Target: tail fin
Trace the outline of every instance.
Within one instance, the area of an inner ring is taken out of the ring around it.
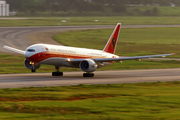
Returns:
[[[116,27],[115,28],[108,41],[106,44],[106,45],[103,50],[105,52],[111,53],[114,54],[115,52],[117,43],[120,30],[121,26],[121,23],[117,23]]]

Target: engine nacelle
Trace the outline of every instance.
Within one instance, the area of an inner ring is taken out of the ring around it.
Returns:
[[[33,66],[31,62],[32,61],[30,61],[26,59],[25,58],[24,64],[26,68],[31,69],[33,68]],[[36,64],[35,66],[34,64],[34,69],[36,69],[40,68],[41,64]]]
[[[81,61],[79,65],[80,69],[85,72],[93,72],[97,69],[97,65],[93,60],[89,59],[84,59],[86,60]]]

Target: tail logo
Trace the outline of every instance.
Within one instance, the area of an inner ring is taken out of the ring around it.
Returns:
[[[115,53],[116,45],[117,45],[118,37],[120,31],[121,25],[121,23],[117,23],[117,24],[109,39],[108,38],[108,43],[107,41],[106,45],[103,50],[105,52],[113,54]]]
[[[114,49],[115,47],[116,38],[115,40],[114,36],[111,43],[111,48]]]

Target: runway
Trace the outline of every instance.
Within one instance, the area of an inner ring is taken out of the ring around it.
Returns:
[[[45,26],[21,27],[0,27],[0,53],[12,53],[13,55],[13,52],[8,51],[2,48],[4,44],[5,45],[10,46],[19,49],[24,50],[29,46],[36,43],[42,43],[59,45],[59,43],[58,43],[52,39],[52,37],[54,34],[66,31],[80,30],[93,29],[101,29],[112,28],[112,29],[117,25],[91,25],[87,26],[87,25],[85,26]],[[144,28],[161,27],[180,27],[180,25],[122,25],[122,28]],[[43,33],[45,34],[40,34]]]
[[[128,83],[132,83],[151,82],[155,82],[159,81],[163,82],[168,81],[180,81],[180,68],[176,69],[160,69],[132,70],[128,70],[108,71],[96,71],[95,73],[95,77],[93,78],[83,78],[82,76],[82,72],[64,72],[64,76],[62,77],[53,77],[52,78],[51,73],[39,73],[19,74],[1,74],[0,77],[0,88],[10,88],[29,87],[34,87],[53,86],[65,86],[70,85],[89,84],[109,84]]]
[[[64,72],[64,76],[62,77],[53,77],[52,78],[51,73],[42,73],[16,74],[1,74],[0,77],[0,88],[9,88],[28,87],[32,87],[55,86],[73,85],[84,84],[108,84],[129,83],[146,82],[169,81],[179,81],[180,79],[180,69],[152,69],[150,70],[131,70],[109,71],[96,71],[95,73],[95,77],[93,78],[83,78],[82,76],[83,72]],[[50,37],[56,33],[72,30],[98,29],[110,28],[114,28],[116,26],[114,25],[98,25],[99,26],[95,25],[91,26],[54,26],[32,27],[0,27],[0,53],[13,53],[2,48],[3,45],[7,45],[13,47],[23,50],[24,50],[29,46],[36,43],[38,43],[59,44]],[[180,25],[122,25],[122,28],[136,28],[157,27],[180,27]],[[41,33],[43,33],[43,36],[41,36]],[[23,60],[22,63],[23,65]]]
[[[112,28],[115,26],[111,26],[112,25],[108,26],[48,26],[30,27],[0,27],[0,53],[12,53],[13,55],[13,52],[8,51],[4,49],[3,50],[3,45],[5,45],[13,47],[19,49],[24,50],[29,46],[33,44],[39,43],[54,44],[59,45],[57,44],[60,44],[53,40],[51,34],[54,35],[54,34],[66,31],[73,30],[77,30],[94,29]],[[46,33],[44,34],[41,37],[41,33]],[[35,38],[33,37],[36,36]],[[37,34],[39,35],[36,35]]]

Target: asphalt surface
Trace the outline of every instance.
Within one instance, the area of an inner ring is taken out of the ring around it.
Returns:
[[[30,38],[31,35],[37,33],[43,32],[47,32],[56,33],[71,30],[76,30],[93,29],[98,29],[109,28],[113,28],[117,25],[93,25],[89,26],[47,26],[29,27],[0,27],[0,53],[13,53],[2,48],[3,45],[5,45],[17,48],[18,49],[24,50],[29,46],[33,44],[42,42],[43,43],[45,42],[49,44],[60,44],[54,41],[50,38],[47,40],[46,36],[41,36],[39,40],[34,40]],[[138,28],[163,27],[180,27],[180,25],[122,25],[122,28]]]
[[[128,70],[108,71],[96,71],[95,73],[95,77],[93,78],[86,78],[82,77],[83,72],[64,72],[64,76],[62,77],[57,76],[52,78],[51,73],[39,73],[19,74],[1,74],[0,77],[0,88],[9,88],[28,87],[32,87],[55,86],[65,86],[69,85],[88,84],[110,84],[127,83],[131,83],[150,82],[155,82],[162,81],[160,82],[169,81],[180,81],[180,69],[151,69],[147,70]]]
[[[3,45],[5,45],[13,47],[19,49],[24,50],[29,46],[36,43],[41,43],[45,38],[45,40],[47,39],[46,36],[41,36],[41,40],[35,41],[31,39],[30,38],[31,35],[37,33],[50,31],[56,33],[56,32],[60,32],[70,30],[75,30],[92,29],[99,29],[108,28],[112,28],[115,26],[43,26],[39,27],[0,27],[0,53],[13,53],[4,49],[3,50]],[[60,44],[52,40],[48,40],[44,42],[47,42],[49,44]]]
[[[152,69],[150,70],[134,70],[112,71],[96,71],[95,73],[95,77],[93,78],[83,78],[82,76],[82,72],[66,72],[64,73],[64,77],[53,77],[52,78],[51,73],[39,73],[31,74],[33,73],[25,74],[1,74],[0,77],[0,88],[11,88],[24,87],[28,87],[35,86],[33,87],[52,86],[67,85],[90,84],[105,84],[128,83],[145,82],[168,81],[176,81],[180,80],[180,69]],[[24,50],[29,46],[33,44],[42,42],[42,43],[46,42],[49,44],[60,44],[49,38],[48,41],[46,36],[40,36],[39,38],[35,38],[39,40],[34,40],[29,37],[33,34],[44,32],[48,32],[55,33],[71,30],[95,29],[112,28],[116,27],[114,26],[116,25],[104,25],[98,26],[94,25],[96,26],[58,26],[30,27],[0,27],[0,53],[12,53],[2,48],[3,45],[7,45],[13,47],[23,50]],[[122,28],[135,28],[156,27],[180,27],[180,25],[122,25]]]

